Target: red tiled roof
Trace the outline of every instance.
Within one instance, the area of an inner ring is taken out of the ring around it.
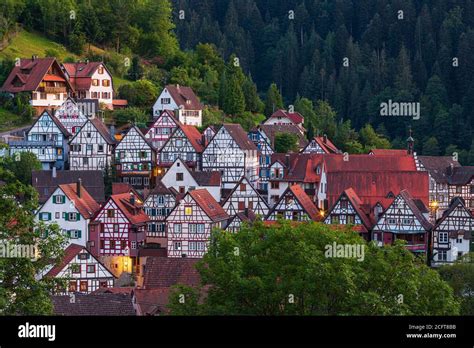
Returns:
[[[286,117],[291,120],[295,125],[300,124],[304,122],[304,120],[303,116],[299,113],[298,112],[290,113],[285,110],[281,110],[281,109],[273,113],[271,117],[269,118],[278,117]]]
[[[202,136],[198,129],[194,126],[188,125],[178,124],[179,127],[183,132],[190,142],[193,147],[197,153],[202,153],[204,149],[202,142]]]
[[[201,110],[202,106],[198,98],[190,87],[175,85],[166,85],[165,87],[168,91],[175,102],[178,106],[183,108],[186,110]]]
[[[128,100],[122,99],[113,99],[112,101],[112,105],[115,106],[128,106]]]
[[[372,149],[370,153],[377,156],[410,156],[407,151],[408,150],[392,149]]]
[[[418,220],[426,231],[431,231],[432,225],[423,214],[428,212],[427,208],[422,201],[413,197],[408,190],[401,190],[400,195],[405,201],[410,208],[413,213]]]
[[[285,173],[283,181],[299,182],[314,183],[320,182],[321,178],[321,174],[317,174],[317,168],[319,165],[322,173],[324,161],[325,157],[321,154],[304,154],[300,153],[290,154],[282,154],[276,153],[272,155],[272,162],[273,164],[276,160],[286,167],[289,161],[289,169],[285,167]]]
[[[303,208],[308,214],[310,218],[314,221],[318,221],[320,217],[319,216],[319,211],[318,209],[307,194],[305,192],[299,185],[294,185],[290,187],[289,188],[289,189],[293,194]]]
[[[351,188],[345,190],[343,194],[347,197],[351,204],[352,205],[362,221],[363,227],[359,232],[366,232],[370,231],[374,224],[370,219],[370,211],[367,212],[364,206],[362,200],[358,196],[355,191]]]
[[[197,182],[199,186],[203,187],[204,186],[221,186],[221,173],[216,171],[208,172],[194,171],[190,171],[190,173],[196,181]]]
[[[349,188],[353,189],[364,204],[368,204],[372,207],[379,203],[386,209],[394,199],[388,196],[390,192],[395,196],[399,194],[401,190],[406,189],[417,199],[422,200],[427,206],[429,197],[428,172],[392,171],[377,171],[373,172],[355,171],[347,171],[345,172],[329,172],[327,176],[327,196],[330,207],[335,203],[342,192]]]
[[[59,185],[59,187],[74,204],[76,208],[85,219],[91,219],[96,213],[100,208],[100,206],[92,197],[87,191],[85,187],[81,185],[81,194],[80,198],[77,194],[77,185],[79,185],[75,183],[73,184],[67,184]]]
[[[417,171],[415,160],[413,156],[384,156],[362,155],[349,155],[348,158],[339,154],[329,154],[324,157],[326,164],[326,168],[328,172],[351,171],[376,172],[385,171]]]
[[[103,137],[107,142],[107,143],[112,145],[115,144],[115,140],[110,133],[109,129],[107,127],[99,118],[91,118],[93,119],[89,119],[89,120]]]
[[[315,142],[326,152],[324,153],[337,153],[340,151],[328,138],[323,136],[324,137],[314,137]]]
[[[419,161],[425,170],[427,170],[437,183],[448,183],[449,179],[448,173],[448,169],[452,165],[453,169],[461,166],[459,162],[453,160],[452,156],[418,156]]]
[[[130,193],[124,193],[110,196],[110,198],[118,207],[129,221],[133,224],[137,225],[145,223],[151,220],[144,212],[142,204],[136,202],[134,206],[130,203],[130,197],[131,197]]]
[[[71,244],[64,250],[64,255],[62,259],[60,264],[54,266],[45,276],[48,277],[54,277],[58,275],[82,250],[85,250],[85,247],[75,244]]]
[[[166,288],[150,289],[135,289],[133,293],[135,298],[136,304],[139,308],[139,314],[144,315],[155,315],[159,313],[164,313],[169,312],[167,308],[169,301],[169,295],[171,291],[171,287],[164,287]]]
[[[143,287],[145,289],[151,289],[168,288],[178,284],[190,286],[195,286],[199,285],[201,280],[198,272],[195,267],[196,263],[200,260],[197,259],[183,258],[150,257],[147,261],[144,274]]]
[[[223,126],[239,147],[240,149],[245,150],[253,150],[257,151],[257,149],[254,143],[248,138],[248,134],[245,131],[240,124],[230,124],[226,123],[228,124],[223,124]]]
[[[58,73],[62,78],[54,81],[64,81],[69,88],[73,89],[60,67],[55,58],[37,58],[35,59],[20,59],[20,63],[19,66],[14,66],[12,70],[0,90],[11,93],[28,92],[35,91],[41,82],[47,75],[51,82],[53,77],[47,73],[50,67],[54,65]],[[22,82],[22,86],[15,86],[13,82],[17,79]]]
[[[195,190],[188,192],[195,201],[204,211],[208,216],[209,218],[215,222],[224,220],[229,218],[228,214],[225,211],[208,191],[204,189]]]
[[[89,63],[82,62],[77,63],[63,63],[63,67],[67,72],[70,78],[71,83],[76,90],[89,90],[91,86],[92,79],[92,75],[96,72],[99,66],[103,65],[106,70],[108,71],[105,65],[101,62],[87,62]]]

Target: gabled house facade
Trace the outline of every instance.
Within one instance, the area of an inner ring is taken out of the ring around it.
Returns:
[[[169,215],[176,204],[176,197],[171,190],[170,190],[158,179],[156,186],[149,193],[144,202],[144,211],[149,216],[150,220],[147,227],[146,236],[146,244],[158,244],[163,247],[167,248],[167,238],[166,219]]]
[[[13,96],[19,93],[28,93],[31,95],[30,104],[35,108],[37,116],[41,114],[47,109],[55,109],[61,106],[66,99],[73,93],[74,89],[71,85],[55,58],[39,58],[33,55],[32,59],[20,59],[19,64],[15,65],[0,90],[0,92],[8,93]]]
[[[168,258],[179,258],[183,257],[194,258],[202,258],[207,251],[210,240],[211,231],[215,228],[225,228],[229,216],[207,190],[200,189],[188,192],[173,210],[166,220],[168,229]]]
[[[117,176],[121,182],[130,184],[137,189],[143,189],[153,187],[154,177],[154,168],[156,161],[156,152],[153,147],[144,136],[142,132],[136,126],[132,126],[125,135],[115,149],[115,165]]]
[[[69,244],[76,244],[86,247],[88,239],[88,226],[93,217],[100,208],[99,204],[95,201],[79,180],[77,183],[59,185],[52,195],[49,198],[39,209],[35,215],[35,220],[49,224],[54,223],[58,224],[62,231],[69,238]]]
[[[68,160],[68,154],[69,150],[68,141],[70,134],[59,121],[57,118],[45,111],[34,123],[30,129],[26,132],[26,136],[24,140],[9,142],[10,151],[10,155],[13,156],[18,152],[30,152],[34,153],[42,165],[43,170],[49,170],[54,167],[60,170],[66,169],[66,164]]]
[[[166,142],[178,127],[179,121],[175,117],[173,112],[169,110],[164,110],[156,119],[155,117],[153,124],[145,134],[145,138],[150,142],[156,150],[160,150],[161,148]]]
[[[303,116],[297,112],[289,112],[285,110],[277,110],[263,123],[266,125],[295,125],[304,130],[303,126],[304,120]]]
[[[461,198],[454,198],[449,207],[444,213],[442,217],[437,221],[432,233],[433,252],[431,262],[432,266],[439,266],[452,263],[456,261],[463,256],[470,252],[473,238],[474,224],[474,217],[470,210],[465,205]]]
[[[182,159],[178,158],[164,175],[161,179],[162,183],[169,189],[173,188],[178,193],[183,194],[196,189],[205,189],[218,201],[220,201],[221,195],[221,176],[219,172],[206,172],[192,171]]]
[[[357,195],[355,191],[351,188],[344,191],[334,205],[327,214],[326,218],[324,220],[324,224],[341,225],[352,225],[356,231],[360,233],[366,240],[370,240],[370,233],[374,224],[371,220],[370,213],[370,209],[363,205],[362,200]]]
[[[69,97],[64,102],[59,108],[55,110],[54,115],[64,127],[71,135],[75,135],[87,121],[88,119],[82,112],[78,105],[73,99]]]
[[[99,118],[93,118],[88,120],[72,138],[69,143],[69,154],[70,170],[99,170],[104,171],[112,165],[113,161],[113,152],[115,144],[115,140],[111,135],[104,123]]]
[[[326,136],[316,136],[308,143],[306,147],[303,148],[301,152],[306,154],[310,153],[323,154],[327,154],[331,153],[333,154],[342,152],[327,138],[329,137]]]
[[[190,87],[175,85],[166,85],[153,106],[153,114],[155,117],[160,115],[163,110],[173,110],[177,116],[177,118],[183,125],[190,125],[198,127],[202,127],[202,112],[203,108],[198,98]]]
[[[240,231],[241,230],[244,223],[250,225],[252,225],[257,219],[257,215],[251,210],[245,210],[247,211],[237,213],[230,218],[225,230],[232,233],[236,233]]]
[[[407,242],[407,249],[416,253],[426,253],[428,249],[428,238],[433,225],[429,221],[429,211],[421,200],[415,199],[412,196],[407,190],[402,190],[396,197],[385,212],[381,215],[372,232],[372,240],[376,241],[379,245],[393,244],[396,240],[401,239]]]
[[[255,215],[259,215],[263,217],[267,216],[269,209],[267,202],[265,200],[246,177],[242,177],[242,178],[233,189],[222,204],[222,206],[229,216],[233,216],[240,212],[252,211]]]
[[[61,263],[52,267],[44,276],[48,277],[65,280],[67,285],[64,291],[58,291],[62,294],[78,293],[85,294],[89,294],[99,289],[114,288],[115,277],[107,268],[82,245],[72,244],[65,249],[63,258]]]
[[[78,100],[83,99],[97,99],[100,103],[104,103],[108,108],[113,109],[113,100],[114,94],[112,74],[108,70],[103,62],[80,62],[76,63],[63,63],[63,69],[70,82],[74,89],[75,96]]]
[[[250,182],[255,185],[258,181],[258,170],[259,156],[257,148],[252,141],[249,140],[247,134],[239,124],[224,124],[218,131],[206,148],[203,153],[202,160],[202,171],[216,171],[221,172],[223,187],[231,189],[238,183],[243,176],[247,177]]]
[[[187,166],[193,170],[199,170],[201,163],[201,156],[204,149],[202,136],[196,127],[179,124],[178,128],[176,128],[174,132],[164,144],[158,153],[158,165],[162,171],[166,171],[178,158],[183,160],[187,165]]]
[[[319,211],[310,198],[299,185],[293,185],[288,188],[274,207],[270,211],[266,219],[268,221],[276,221],[281,219],[299,222],[312,221],[319,221],[320,219]]]

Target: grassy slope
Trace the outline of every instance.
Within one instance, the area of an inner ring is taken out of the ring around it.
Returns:
[[[0,132],[2,132],[28,125],[22,122],[20,116],[17,115],[11,112],[0,107]]]

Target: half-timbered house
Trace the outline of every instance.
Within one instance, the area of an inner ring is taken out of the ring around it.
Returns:
[[[121,140],[115,149],[115,165],[117,176],[121,182],[128,183],[137,189],[143,189],[153,187],[154,175],[154,168],[156,161],[156,152],[153,147],[144,136],[142,132],[136,126],[132,126]]]
[[[370,232],[374,223],[371,218],[370,213],[370,207],[364,206],[363,202],[352,188],[349,188],[344,191],[329,212],[324,220],[324,224],[343,225],[352,225],[356,231],[360,233],[366,240],[370,240]]]
[[[206,148],[203,153],[202,164],[203,171],[216,171],[221,172],[222,177],[222,181],[224,188],[233,188],[240,180],[244,175],[253,184],[257,184],[258,180],[258,150],[252,141],[250,141],[247,134],[239,124],[224,124],[218,131]]]
[[[216,134],[216,130],[214,126],[210,125],[211,126],[206,127],[202,134],[203,134],[205,141],[205,146],[207,146],[207,145],[215,135]]]
[[[156,150],[160,150],[161,148],[166,142],[178,127],[179,121],[175,117],[173,112],[169,110],[164,110],[158,117],[154,119],[153,123],[149,129],[145,134],[145,136],[152,144]]]
[[[217,228],[225,228],[229,216],[207,190],[200,190],[189,191],[173,210],[166,220],[168,229],[168,257],[178,257],[201,258],[207,251],[212,229]]]
[[[270,171],[270,167],[272,162],[271,158],[274,153],[274,150],[270,144],[269,139],[265,138],[263,134],[257,129],[252,129],[248,134],[249,138],[255,145],[259,153],[258,189],[259,189],[268,194],[269,186]]]
[[[86,121],[82,128],[73,136],[69,143],[70,150],[69,154],[70,170],[99,170],[104,171],[112,165],[113,155],[113,150],[115,145],[115,141],[104,123],[99,118],[93,118]]]
[[[35,215],[36,220],[44,222],[48,224],[53,223],[58,224],[62,231],[68,237],[69,242],[83,246],[87,246],[88,236],[88,226],[93,217],[98,211],[100,206],[92,197],[82,184],[80,179],[78,182],[73,184],[67,184],[59,185],[52,195],[49,198],[39,209]]]
[[[181,194],[197,189],[205,189],[219,202],[221,198],[221,176],[219,172],[208,172],[192,171],[182,159],[178,158],[164,175],[161,179],[162,183],[169,189],[173,188],[177,192]]]
[[[70,134],[57,118],[45,111],[34,123],[30,129],[26,132],[26,136],[24,140],[9,142],[10,152],[10,156],[15,156],[15,153],[22,152],[30,152],[34,153],[42,165],[42,170],[49,170],[55,167],[60,170],[65,169],[68,158],[68,141]]]
[[[288,188],[274,207],[270,211],[266,219],[268,221],[274,221],[281,219],[300,222],[309,221],[319,221],[320,219],[319,211],[311,199],[299,185],[293,185]]]
[[[101,208],[94,218],[89,227],[90,240],[88,245],[91,252],[95,255],[101,256],[104,263],[115,275],[120,274],[123,272],[131,273],[138,254],[138,250],[145,242],[147,225],[151,220],[145,213],[143,209],[143,204],[138,202],[137,199],[133,193],[122,193],[124,194],[111,195],[107,201]]]
[[[448,169],[449,181],[448,185],[449,195],[450,200],[454,199],[455,197],[459,197],[463,199],[465,203],[467,208],[474,212],[474,166],[462,166],[460,167],[449,167]]]
[[[161,170],[166,171],[179,158],[183,160],[190,169],[195,170],[200,170],[201,156],[204,149],[202,136],[196,127],[179,124],[175,131],[163,145],[158,154],[158,164]]]
[[[287,124],[295,125],[299,127],[304,130],[303,126],[304,120],[303,116],[297,112],[289,112],[285,110],[276,110],[270,117],[265,120],[264,124],[275,125],[289,125]]]
[[[252,211],[257,215],[264,217],[268,215],[269,209],[268,205],[266,201],[255,188],[251,182],[245,177],[242,178],[233,189],[222,204],[223,208],[229,216],[233,216],[239,212]]]
[[[71,135],[75,135],[81,128],[85,124],[88,119],[82,112],[78,105],[72,98],[67,98],[64,102],[54,113],[54,115],[61,123]]]
[[[149,216],[150,220],[147,227],[146,238],[146,244],[158,244],[163,247],[167,248],[166,219],[169,215],[176,204],[176,198],[172,191],[167,188],[160,180],[158,180],[155,187],[149,193],[145,200],[144,205],[145,213]]]
[[[317,136],[313,138],[301,152],[306,154],[309,153],[325,154],[334,153],[340,153],[341,151],[330,141],[326,135],[324,136]]]
[[[466,208],[465,204],[460,197],[454,198],[449,207],[444,213],[442,217],[437,221],[432,233],[433,250],[431,263],[434,267],[454,262],[466,254],[470,252],[470,245],[473,239],[474,223],[474,217],[470,210]]]
[[[60,264],[54,266],[43,276],[59,279],[66,281],[66,289],[58,292],[63,294],[74,293],[79,293],[88,294],[102,288],[113,288],[115,280],[115,276],[95,257],[82,245],[72,244],[65,249],[63,258]]]
[[[417,253],[426,253],[428,246],[428,235],[432,229],[432,225],[429,221],[429,212],[424,203],[418,199],[414,199],[410,193],[406,190],[402,190],[395,198],[386,211],[381,215],[372,232],[372,240],[376,241],[379,245],[392,244],[399,239],[406,241],[408,250]]]

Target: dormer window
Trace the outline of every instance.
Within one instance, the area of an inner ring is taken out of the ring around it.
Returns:
[[[104,67],[102,66],[101,65],[98,69],[98,73],[101,74],[105,73],[104,72]]]
[[[321,167],[319,166],[316,167],[316,172],[318,175],[321,174]]]

